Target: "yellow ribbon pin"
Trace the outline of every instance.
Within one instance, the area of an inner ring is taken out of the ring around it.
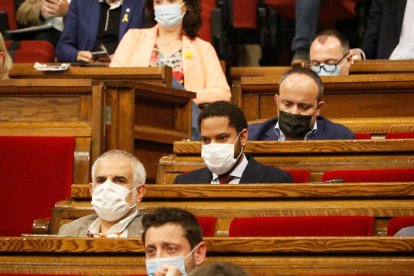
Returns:
[[[128,22],[129,18],[128,20],[128,13],[124,14],[122,21],[123,22]]]
[[[192,54],[191,51],[186,51],[184,55],[185,57],[191,59],[192,58]]]

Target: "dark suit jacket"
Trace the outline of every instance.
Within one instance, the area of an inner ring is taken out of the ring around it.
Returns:
[[[255,161],[253,157],[247,155],[248,163],[243,173],[239,183],[242,184],[267,183],[292,183],[293,179],[289,173],[279,169],[263,165]],[[200,169],[196,170],[189,173],[182,174],[176,177],[173,184],[207,184],[211,183],[212,179],[212,173],[207,167]]]
[[[72,0],[70,4],[69,10],[64,22],[64,29],[56,48],[56,54],[59,61],[76,61],[77,54],[79,50],[88,51],[92,51],[96,49],[97,38],[100,16],[100,4],[98,0]],[[124,0],[122,6],[120,21],[118,41],[120,41],[128,29],[133,28],[143,28],[145,24],[144,7],[144,0]],[[128,14],[128,22],[121,22],[125,14]]]
[[[355,136],[353,132],[344,126],[334,123],[327,119],[322,117],[317,117],[317,130],[308,140],[338,140],[355,139]],[[277,122],[277,118],[274,118],[263,122],[255,124],[250,124],[248,127],[248,140],[265,141],[272,141],[277,140],[277,136],[274,128]]]
[[[365,53],[367,59],[388,59],[399,42],[402,26],[406,3],[406,0],[373,0],[371,6],[369,14],[368,21],[361,48]]]

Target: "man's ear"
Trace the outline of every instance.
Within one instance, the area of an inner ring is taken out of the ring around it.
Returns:
[[[204,242],[202,241],[198,246],[196,250],[194,252],[194,261],[196,265],[197,266],[201,265],[204,260],[206,256],[206,246]]]
[[[139,184],[138,188],[137,189],[137,193],[138,191],[136,201],[137,203],[141,202],[146,190],[146,185],[144,184]]]
[[[319,116],[319,113],[323,107],[325,103],[324,101],[319,101],[318,104],[318,108],[319,110],[317,115]]]
[[[88,186],[91,197],[92,196],[94,187],[93,188],[93,183],[89,183],[89,186]]]
[[[240,142],[241,146],[245,147],[247,143],[248,139],[248,129],[243,129],[240,134]]]
[[[0,63],[3,63],[4,62],[5,54],[5,53],[0,51]]]
[[[279,98],[278,94],[275,94],[274,98],[277,108],[279,105]]]

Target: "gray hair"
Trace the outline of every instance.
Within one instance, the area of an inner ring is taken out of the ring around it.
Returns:
[[[138,158],[131,154],[127,152],[120,150],[110,150],[101,155],[94,163],[92,167],[91,174],[92,172],[92,178],[94,181],[96,174],[96,168],[99,163],[102,162],[106,159],[115,156],[117,156],[125,158],[129,160],[132,166],[133,170],[133,181],[134,187],[138,186],[140,184],[144,184],[146,179],[146,174],[144,166],[142,164],[138,159]]]

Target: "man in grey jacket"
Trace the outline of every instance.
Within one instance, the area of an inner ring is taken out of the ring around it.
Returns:
[[[97,214],[89,215],[80,218],[62,226],[59,231],[59,235],[63,236],[78,237],[105,237],[110,238],[125,237],[137,237],[141,235],[142,229],[142,216],[139,211],[137,205],[142,199],[145,192],[145,181],[146,175],[144,167],[136,157],[126,152],[118,150],[112,150],[105,153],[96,160],[92,168],[92,176],[93,182],[89,184],[89,190],[92,196],[92,205]]]

